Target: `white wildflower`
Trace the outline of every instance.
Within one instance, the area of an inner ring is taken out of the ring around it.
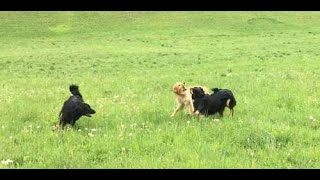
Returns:
[[[94,135],[92,133],[88,133],[88,136],[93,137]]]
[[[8,160],[3,160],[2,159],[1,164],[7,165],[14,162],[13,161],[13,160],[7,159]]]
[[[316,119],[314,117],[310,115],[309,118],[312,122],[313,121]]]

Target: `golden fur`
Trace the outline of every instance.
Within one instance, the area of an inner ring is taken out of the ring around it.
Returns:
[[[175,92],[176,97],[176,101],[178,105],[175,109],[171,116],[172,117],[176,115],[176,113],[182,110],[186,107],[188,107],[189,111],[190,116],[191,115],[194,113],[194,109],[193,102],[191,94],[190,89],[194,87],[202,87],[205,93],[209,95],[209,91],[207,87],[201,86],[190,86],[186,87],[185,84],[185,83],[178,82],[174,84],[173,89],[174,94]]]

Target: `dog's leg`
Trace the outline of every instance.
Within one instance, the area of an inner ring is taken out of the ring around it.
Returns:
[[[64,129],[64,126],[67,124],[61,119],[60,118],[59,125],[58,126],[62,128],[60,129]]]
[[[189,104],[189,115],[193,115],[195,110],[193,105],[193,101],[192,100]]]
[[[76,121],[74,119],[72,122],[71,120],[71,125],[74,126]]]
[[[200,115],[200,113],[198,109],[195,113],[196,115]]]
[[[219,114],[222,119],[223,116],[223,112],[225,111],[221,110],[223,111],[219,111]]]
[[[200,121],[207,116],[203,114],[201,114],[198,110],[194,113],[197,115],[198,119],[198,121]]]
[[[62,128],[60,129],[64,129],[64,127],[67,123],[62,119],[60,119],[59,126]]]
[[[179,111],[183,109],[184,105],[185,104],[179,104],[178,106],[171,115],[171,117],[175,116],[175,114]]]
[[[200,119],[201,118],[205,116],[203,115],[198,111],[200,110],[196,110],[196,112],[194,112],[194,114],[198,119],[199,121]]]

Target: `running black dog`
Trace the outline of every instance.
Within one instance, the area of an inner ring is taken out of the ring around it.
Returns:
[[[191,89],[192,97],[194,105],[195,112],[198,112],[197,111],[201,114],[206,116],[208,115],[212,115],[218,112],[222,118],[225,107],[228,107],[230,110],[233,117],[233,109],[236,104],[236,101],[234,96],[231,90],[214,88],[212,89],[213,93],[210,95],[206,95],[201,87],[195,87]]]
[[[79,91],[79,87],[76,85],[70,85],[69,89],[72,94],[72,95],[69,99],[65,101],[63,106],[59,114],[59,116],[60,120],[59,125],[62,125],[62,129],[66,124],[70,124],[73,126],[78,119],[82,116],[86,116],[91,117],[91,114],[95,114],[96,112],[95,110],[91,109],[90,105],[84,102],[82,96]]]

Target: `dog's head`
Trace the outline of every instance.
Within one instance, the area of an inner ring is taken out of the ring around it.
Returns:
[[[203,88],[199,87],[194,87],[190,89],[190,93],[192,94],[192,99],[196,99],[201,98],[205,96],[205,92],[204,92]]]
[[[185,83],[178,82],[174,84],[173,89],[174,93],[179,95],[183,94],[183,92],[187,90],[185,86]]]
[[[91,114],[95,114],[97,112],[95,110],[91,108],[89,104],[85,103],[82,103],[80,110],[81,108],[80,112],[81,110],[81,115],[91,117]]]

